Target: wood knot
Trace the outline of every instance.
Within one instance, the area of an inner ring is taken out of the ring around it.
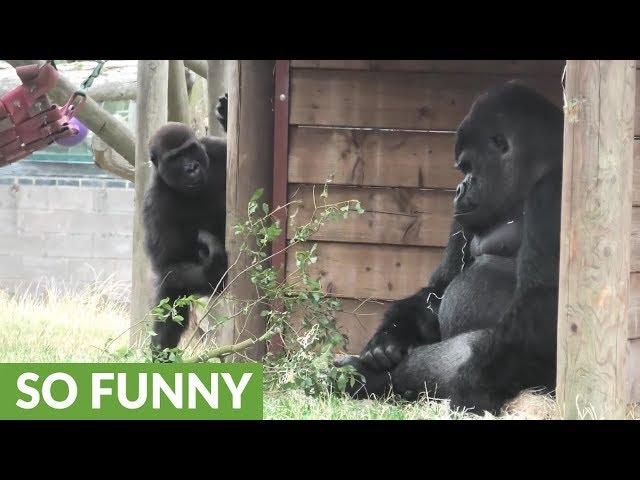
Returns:
[[[583,107],[582,107],[586,100],[585,98],[577,98],[568,100],[564,107],[565,115],[566,120],[571,124],[575,124],[579,122],[579,117]]]

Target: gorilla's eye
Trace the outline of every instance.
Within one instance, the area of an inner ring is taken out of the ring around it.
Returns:
[[[505,153],[508,151],[509,147],[508,143],[504,135],[500,134],[497,134],[491,137],[491,141],[492,145],[503,153]]]

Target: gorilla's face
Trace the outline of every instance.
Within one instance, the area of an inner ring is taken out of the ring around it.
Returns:
[[[207,184],[210,164],[210,160],[204,147],[189,128],[181,123],[169,122],[155,133],[150,142],[150,150],[151,160],[156,167],[159,175],[165,183],[173,189],[186,194],[197,193]]]
[[[458,128],[455,149],[455,165],[465,176],[457,188],[454,203],[454,216],[461,225],[476,230],[488,229],[500,222],[507,221],[521,215],[524,202],[531,188],[549,169],[558,167],[556,159],[562,159],[562,112],[537,93],[521,85],[509,83],[500,88],[488,92],[478,98]]]
[[[524,196],[519,190],[518,180],[512,167],[513,146],[515,139],[504,125],[496,118],[481,122],[476,119],[472,112],[462,124],[457,133],[455,152],[455,165],[465,176],[457,188],[454,203],[454,217],[463,225],[469,227],[488,227],[507,213],[507,203],[511,205],[518,199],[523,200]]]
[[[158,164],[158,172],[162,179],[171,187],[176,190],[186,193],[195,193],[201,190],[203,186],[207,184],[207,177],[209,169],[209,160],[204,148],[200,143],[196,141],[172,152],[169,152],[162,156]]]

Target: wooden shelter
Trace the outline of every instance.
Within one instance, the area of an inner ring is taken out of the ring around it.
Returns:
[[[488,87],[516,78],[536,89],[559,106],[569,105],[565,119],[565,143],[558,360],[559,399],[569,418],[583,415],[574,408],[592,408],[594,416],[617,417],[627,399],[640,400],[640,241],[640,160],[638,151],[639,113],[635,90],[636,61],[558,61],[296,60],[275,62],[274,206],[295,198],[305,202],[295,221],[303,220],[313,207],[312,192],[330,179],[329,198],[335,201],[358,198],[367,213],[356,218],[326,225],[313,240],[318,242],[318,261],[313,268],[327,290],[342,299],[344,307],[337,320],[350,337],[350,349],[357,352],[374,331],[388,303],[416,292],[439,262],[449,234],[454,188],[462,177],[453,167],[454,131],[476,97]],[[295,268],[294,250],[276,259],[290,270]]]

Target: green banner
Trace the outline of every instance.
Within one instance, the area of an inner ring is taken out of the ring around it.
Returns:
[[[114,420],[130,419],[263,419],[262,365],[258,363],[146,364],[73,364],[2,363],[0,367],[0,420],[15,419],[51,420],[58,419],[89,419]]]

